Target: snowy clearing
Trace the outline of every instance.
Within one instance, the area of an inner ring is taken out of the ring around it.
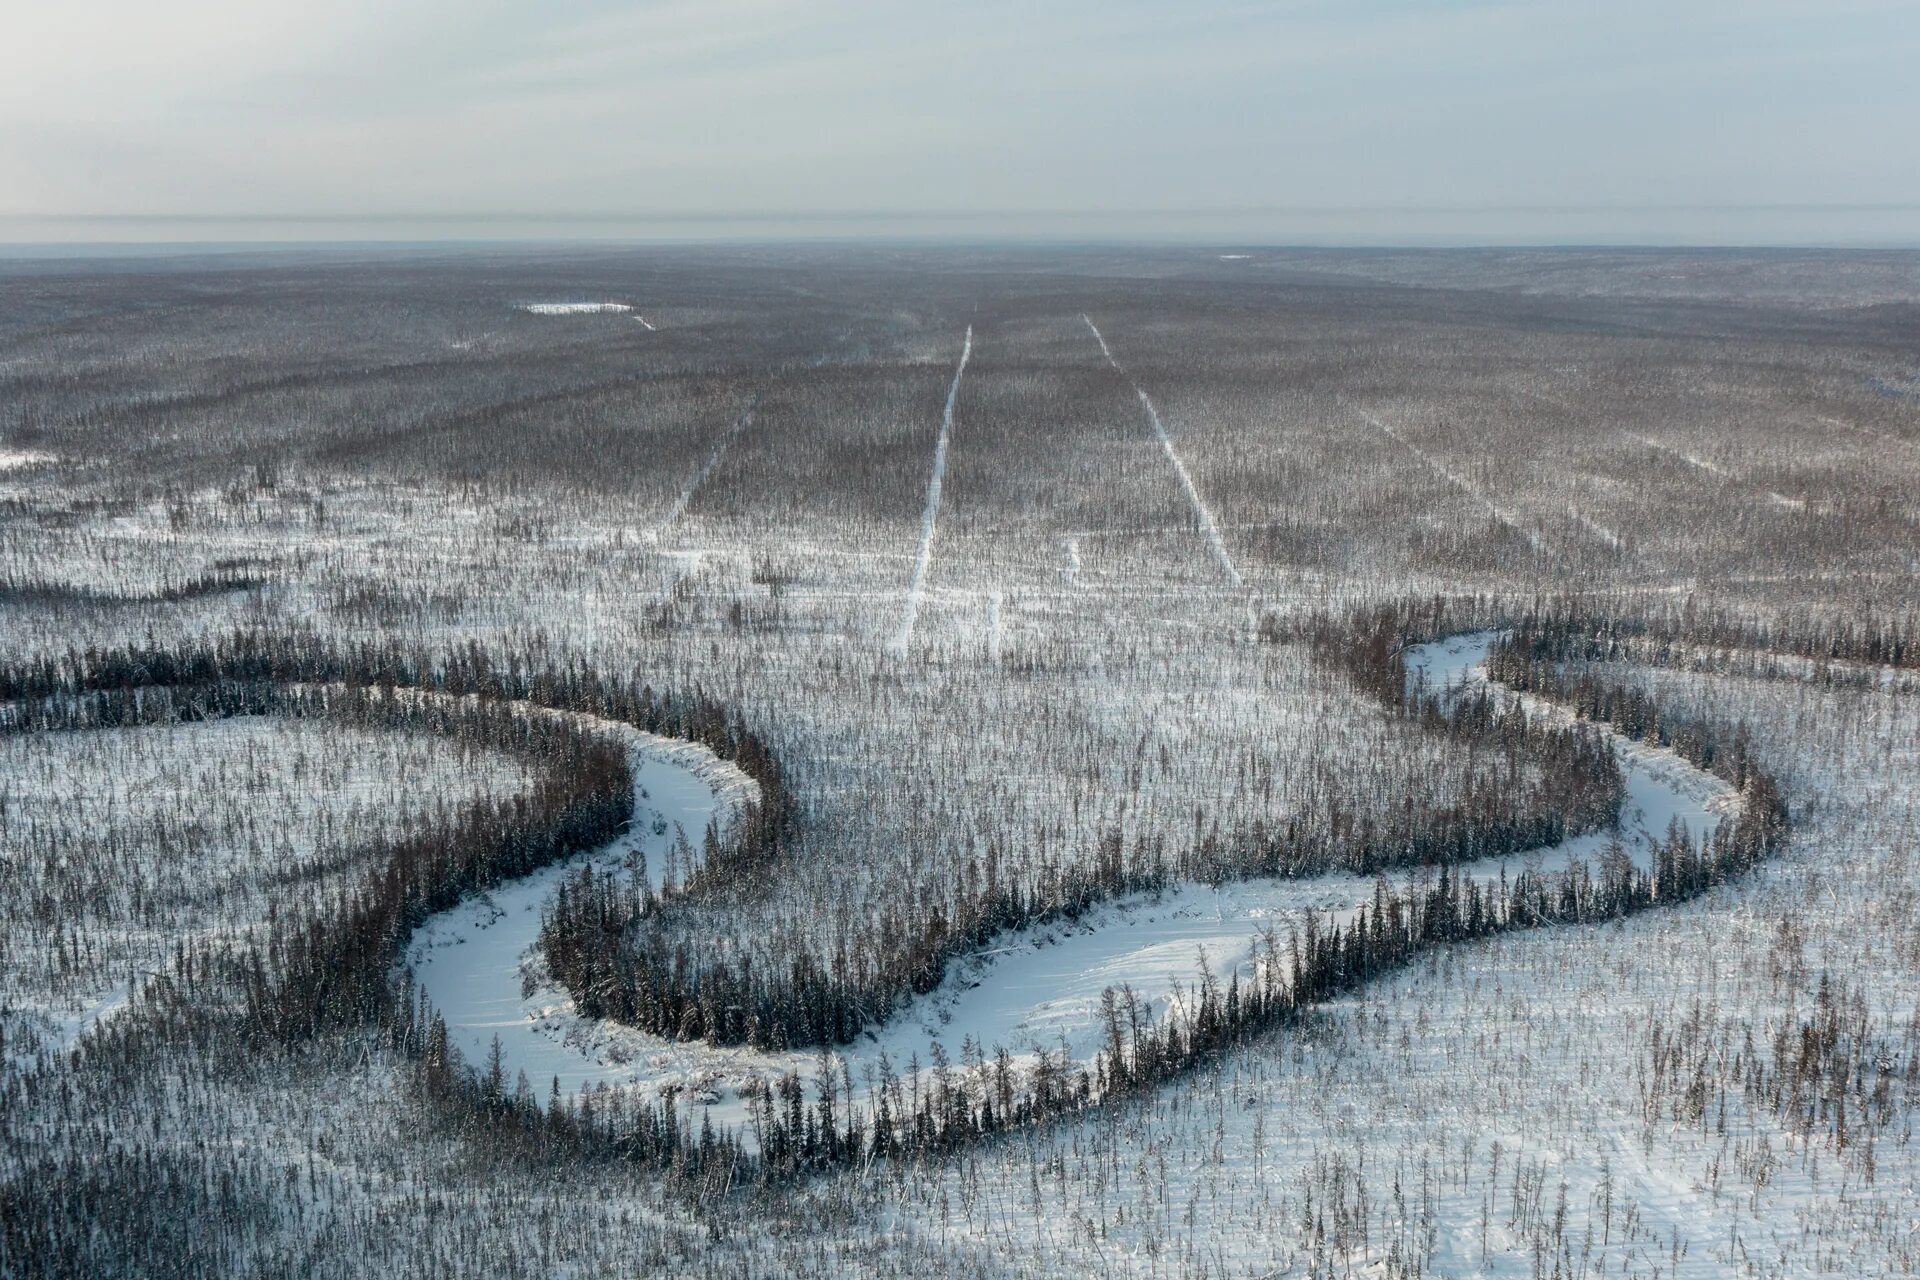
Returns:
[[[0,447],[0,472],[10,471],[51,464],[58,461],[57,455],[45,451],[30,449],[17,449]]]
[[[554,316],[629,312],[633,310],[630,304],[614,302],[560,302],[556,303],[527,303],[519,304],[520,309],[535,315]]]

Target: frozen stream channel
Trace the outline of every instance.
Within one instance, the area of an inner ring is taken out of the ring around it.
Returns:
[[[670,1041],[619,1025],[581,1019],[566,993],[548,980],[534,950],[542,907],[561,881],[584,864],[630,866],[640,854],[655,885],[678,829],[696,849],[710,822],[725,830],[752,792],[752,782],[698,746],[634,733],[635,819],[630,832],[611,845],[469,901],[428,921],[409,946],[408,963],[470,1066],[483,1063],[498,1036],[510,1081],[521,1071],[542,1099],[556,1080],[564,1095],[600,1086],[656,1092],[678,1089],[708,1106],[715,1127],[745,1126],[751,1113],[742,1087],[792,1071],[811,1079],[824,1062],[820,1051],[779,1053]],[[1127,984],[1158,1018],[1199,982],[1204,965],[1223,983],[1235,971],[1249,978],[1258,934],[1271,926],[1284,936],[1308,909],[1343,921],[1374,896],[1373,877],[1337,876],[1298,880],[1258,880],[1121,899],[1074,921],[1013,932],[951,966],[942,986],[830,1058],[861,1083],[885,1060],[897,1074],[916,1056],[925,1065],[934,1041],[957,1063],[967,1041],[988,1052],[1003,1045],[1026,1067],[1043,1051],[1088,1060],[1101,1043],[1099,1004],[1104,989]],[[1730,787],[1665,750],[1614,738],[1628,788],[1619,838],[1638,866],[1650,866],[1652,848],[1676,818],[1696,840],[1709,834],[1735,799]],[[1416,647],[1407,653],[1410,677],[1439,692],[1485,682],[1483,661],[1496,635],[1482,633]],[[1598,854],[1611,833],[1595,833],[1512,859],[1465,864],[1462,876],[1485,881],[1525,869],[1554,870]]]

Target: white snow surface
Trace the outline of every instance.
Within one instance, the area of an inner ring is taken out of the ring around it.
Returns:
[[[0,756],[0,870],[14,895],[62,893],[60,878],[48,875],[39,886],[23,862],[42,856],[33,833],[59,829],[98,845],[72,883],[98,882],[97,898],[68,921],[75,936],[86,938],[87,961],[49,976],[49,937],[12,937],[0,970],[0,1075],[31,1068],[44,1056],[59,1057],[130,1006],[145,978],[165,969],[176,946],[218,937],[243,938],[267,920],[271,902],[291,885],[308,894],[339,888],[358,865],[349,856],[367,832],[411,828],[430,816],[395,781],[404,778],[450,802],[470,796],[511,795],[531,785],[532,775],[520,761],[496,752],[460,753],[453,743],[433,736],[270,716],[235,716],[194,722],[95,728],[6,738]],[[197,805],[176,805],[174,796],[201,795]]]
[[[951,966],[941,985],[850,1045],[823,1056],[818,1050],[777,1053],[672,1041],[617,1024],[580,1018],[567,994],[549,980],[534,949],[544,903],[579,866],[627,867],[642,855],[653,883],[677,827],[696,845],[710,820],[725,826],[737,809],[741,780],[701,748],[654,738],[637,742],[634,830],[604,848],[473,899],[427,922],[409,949],[408,963],[469,1064],[483,1063],[498,1035],[509,1080],[522,1070],[541,1097],[557,1082],[563,1095],[603,1085],[659,1093],[684,1091],[709,1106],[715,1126],[739,1128],[752,1146],[745,1087],[792,1072],[812,1078],[826,1061],[865,1082],[884,1063],[899,1075],[916,1056],[924,1066],[935,1041],[956,1064],[966,1043],[988,1052],[1004,1046],[1020,1069],[1030,1069],[1043,1051],[1086,1062],[1102,1044],[1101,997],[1108,988],[1130,987],[1155,1018],[1180,1015],[1183,999],[1209,972],[1223,986],[1233,974],[1251,980],[1263,930],[1274,929],[1282,947],[1309,910],[1326,922],[1346,923],[1375,895],[1375,878],[1349,875],[1199,885],[1118,900],[1078,918],[1015,931]],[[1735,798],[1730,788],[1668,751],[1614,738],[1629,790],[1620,831],[1587,834],[1512,860],[1487,860],[1455,869],[1481,883],[1526,870],[1553,872],[1598,855],[1616,835],[1637,866],[1650,866],[1652,847],[1677,819],[1696,840],[1710,833]],[[1407,654],[1410,676],[1437,692],[1484,683],[1484,659],[1498,634],[1486,632],[1413,648]],[[1559,709],[1528,699],[1534,709],[1561,716]]]
[[[520,303],[520,309],[536,315],[553,316],[606,313],[621,313],[633,311],[631,305],[617,302],[551,302],[547,303]]]
[[[938,434],[922,522],[922,534],[902,620],[892,648],[903,655],[909,647],[924,594],[932,557],[948,450],[959,388],[972,352],[973,330],[971,324],[966,328],[962,351],[946,398],[940,430]]]
[[[58,460],[56,455],[41,450],[0,447],[0,472],[22,469],[34,466],[49,464]]]
[[[601,870],[641,870],[657,892],[683,880],[692,864],[669,867],[670,855],[684,836],[683,856],[697,860],[710,824],[724,840],[758,791],[751,779],[701,745],[650,734],[608,721],[597,724],[628,739],[634,780],[633,811],[628,830],[607,845],[473,897],[429,919],[410,940],[405,962],[427,999],[446,1022],[450,1041],[471,1065],[484,1062],[497,1035],[511,1071],[523,1071],[543,1090],[556,1078],[567,1094],[604,1082],[627,1083],[633,1078],[621,1063],[597,1060],[580,1042],[592,1025],[572,1015],[572,1001],[556,986],[538,982],[545,976],[535,957],[542,910],[563,881],[589,865]]]

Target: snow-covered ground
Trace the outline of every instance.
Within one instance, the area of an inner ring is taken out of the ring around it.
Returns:
[[[618,1060],[616,1051],[594,1050],[595,1028],[573,1014],[571,998],[544,977],[536,952],[543,908],[565,880],[586,869],[637,873],[657,891],[675,886],[696,869],[709,827],[724,840],[758,789],[750,779],[703,747],[599,720],[601,729],[627,739],[634,779],[633,811],[628,830],[609,844],[467,900],[423,923],[410,943],[405,962],[422,993],[446,1022],[450,1041],[471,1065],[483,1062],[497,1037],[510,1073],[523,1072],[543,1093],[556,1081],[566,1095],[604,1083],[625,1084],[634,1080],[634,1065]]]
[[[1888,621],[1913,609],[1916,522],[1911,374],[1895,321],[1852,304],[1808,327],[1788,310],[1717,305],[1654,333],[1651,308],[1567,300],[1514,308],[1452,266],[1434,291],[1168,280],[1166,273],[919,272],[673,268],[646,262],[371,274],[311,291],[82,280],[56,321],[7,328],[1,434],[72,460],[0,474],[0,628],[9,657],[309,625],[328,639],[465,647],[711,691],[768,734],[807,813],[773,894],[667,917],[694,956],[776,938],[771,954],[829,955],[836,935],[864,941],[987,848],[1025,865],[1080,865],[1105,831],[1181,849],[1197,831],[1301,812],[1329,787],[1359,812],[1456,804],[1473,774],[1402,722],[1348,700],[1290,637],[1309,612],[1417,596],[1518,602],[1572,588],[1654,593],[1747,620]],[[1454,1180],[1428,1199],[1445,1246],[1426,1274],[1552,1275],[1531,1197],[1541,1168],[1547,1219],[1564,1180],[1571,1234],[1605,1238],[1603,1155],[1617,1203],[1605,1275],[1895,1274],[1913,1270],[1913,1146],[1884,1137],[1876,1164],[1756,1128],[1732,1097],[1726,1138],[1638,1115],[1652,1029],[1700,1017],[1770,1044],[1790,988],[1805,1009],[1823,969],[1912,1012],[1913,700],[1807,680],[1700,677],[1702,708],[1770,724],[1774,762],[1797,763],[1794,861],[1673,911],[1456,947],[1135,1106],[904,1169],[849,1226],[842,1179],[777,1230],[740,1222],[753,1271],[780,1272],[795,1237],[841,1239],[875,1270],[897,1274],[1305,1274],[1314,1221],[1346,1222],[1354,1274],[1384,1269],[1385,1228],[1421,1222],[1421,1160]],[[322,1071],[275,1059],[237,1091],[183,1047],[138,1086],[94,1080],[96,1114],[159,1117],[147,1148],[209,1186],[206,1135],[265,1157],[248,1189],[289,1214],[287,1257],[336,1259],[331,1275],[398,1270],[396,1236],[419,1240],[414,1268],[624,1274],[722,1268],[709,1220],[660,1253],[656,1190],[601,1166],[538,1177],[483,1169],[486,1136],[429,1134],[407,1064],[352,1042]],[[1159,1000],[1208,953],[1220,973],[1257,921],[1341,908],[1355,887],[1331,878],[1258,900],[1249,885],[1116,903],[1075,923],[997,939],[848,1054],[922,1055],[942,1029],[1057,1046],[1110,971]],[[530,1017],[580,1031],[585,1074],[625,1054],[640,1083],[713,1084],[719,1112],[766,1062],[580,1026],[538,989]],[[910,657],[888,655],[914,574],[932,441],[964,324],[976,327]],[[1196,507],[1131,388],[1088,340],[1084,310],[1147,391],[1245,589],[1230,588]],[[268,580],[252,591],[157,603],[154,591],[235,562]],[[623,313],[500,321],[519,300],[630,299]],[[1332,267],[1264,252],[1235,266],[1327,279]],[[1361,402],[1446,470],[1339,408]],[[1862,758],[1828,769],[1821,744],[1844,738]],[[1620,1203],[1643,1217],[1626,1261]],[[1832,262],[1791,269],[1832,284]]]
[[[1894,1096],[1916,1037],[1912,833],[1920,808],[1912,703],[1872,690],[1614,668],[1608,678],[1638,680],[1676,713],[1751,724],[1761,750],[1804,800],[1784,857],[1705,897],[1603,926],[1533,930],[1442,950],[1142,1101],[1010,1142],[919,1176],[876,1173],[869,1186],[876,1217],[887,1228],[1016,1274],[1429,1276],[1522,1280],[1557,1274],[1670,1280],[1911,1275],[1920,1251],[1920,1173],[1910,1102],[1879,1129],[1849,1109],[1838,1144],[1831,1109],[1809,1134],[1741,1084],[1792,1055],[1821,988],[1852,986],[1865,997],[1866,1075],[1892,1067]],[[1471,665],[1473,644],[1413,655],[1439,681]]]
[[[624,313],[633,311],[631,304],[604,301],[600,302],[557,302],[520,304],[520,309],[536,315],[555,316],[608,313]]]
[[[407,962],[470,1065],[484,1061],[498,1036],[509,1077],[522,1071],[541,1097],[556,1084],[565,1095],[601,1086],[687,1092],[707,1103],[716,1126],[745,1129],[752,1091],[788,1072],[815,1075],[824,1061],[819,1051],[777,1053],[676,1041],[575,1015],[571,1000],[547,979],[534,949],[543,905],[583,864],[608,869],[639,866],[657,887],[663,858],[680,833],[696,847],[710,822],[725,828],[742,794],[740,777],[699,748],[640,736],[634,747],[636,789],[634,830],[601,850],[512,883],[432,919],[417,935]],[[1310,911],[1329,923],[1346,924],[1375,893],[1371,877],[1330,876],[1310,879],[1263,879],[1132,897],[1097,908],[1076,920],[1010,932],[953,966],[939,987],[830,1057],[860,1082],[930,1061],[936,1044],[950,1062],[961,1062],[969,1050],[1008,1049],[1017,1068],[1030,1069],[1042,1052],[1086,1063],[1102,1045],[1101,999],[1104,991],[1129,989],[1154,1019],[1179,1015],[1183,998],[1207,978],[1251,980],[1263,933],[1272,930],[1282,945]],[[1710,834],[1734,799],[1729,787],[1671,753],[1615,737],[1628,791],[1619,832],[1590,833],[1517,858],[1465,864],[1457,874],[1485,884],[1524,870],[1554,872],[1594,858],[1614,840],[1641,868],[1651,867],[1652,849],[1676,821],[1696,840]],[[1483,662],[1496,634],[1488,632],[1417,647],[1407,654],[1410,679],[1439,692],[1485,681]]]
[[[0,447],[0,472],[4,472],[53,463],[57,459],[56,455],[40,450]]]
[[[320,893],[345,882],[359,844],[394,836],[434,819],[440,805],[516,793],[532,782],[527,763],[500,752],[461,746],[427,734],[365,729],[327,721],[243,716],[208,721],[0,737],[0,907],[13,922],[0,946],[0,1030],[14,1066],[67,1047],[126,1005],[132,989],[168,965],[178,944],[243,933],[262,924],[287,892]],[[45,922],[48,911],[58,911],[58,928]]]

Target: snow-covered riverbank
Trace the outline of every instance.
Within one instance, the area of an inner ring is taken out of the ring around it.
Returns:
[[[594,1025],[573,1015],[571,998],[545,979],[536,954],[542,909],[563,881],[589,866],[602,870],[641,870],[657,892],[694,869],[710,825],[724,839],[758,789],[750,778],[700,745],[602,722],[628,739],[634,783],[633,811],[627,831],[609,844],[472,898],[429,919],[410,940],[405,962],[426,998],[446,1022],[450,1042],[471,1065],[485,1061],[497,1036],[511,1078],[521,1071],[544,1092],[556,1081],[568,1095],[604,1083],[626,1085],[635,1080],[630,1065],[587,1048]]]
[[[617,868],[643,854],[654,878],[678,828],[695,847],[708,823],[737,812],[742,781],[697,746],[637,741],[635,830],[605,848],[461,905],[427,923],[409,949],[409,963],[469,1064],[484,1063],[497,1035],[510,1081],[521,1071],[542,1098],[556,1082],[564,1095],[599,1086],[682,1093],[707,1105],[716,1126],[747,1126],[752,1091],[790,1071],[811,1078],[828,1061],[860,1082],[930,1061],[933,1044],[957,1064],[968,1049],[1008,1048],[1016,1066],[1030,1066],[1042,1052],[1087,1061],[1102,1043],[1101,998],[1106,989],[1127,986],[1156,1018],[1167,1016],[1210,973],[1222,983],[1234,972],[1249,978],[1262,932],[1273,929],[1283,941],[1309,910],[1335,922],[1347,920],[1374,895],[1374,879],[1358,876],[1258,880],[1121,899],[1076,920],[1015,931],[952,966],[941,985],[853,1043],[823,1057],[818,1051],[781,1053],[671,1041],[623,1026],[579,1018],[566,994],[547,980],[534,949],[542,908],[560,882],[585,863]],[[1614,739],[1628,789],[1618,837],[1626,854],[1642,867],[1651,865],[1653,847],[1676,820],[1697,840],[1710,833],[1736,798],[1729,787],[1665,750]],[[1415,647],[1407,653],[1409,676],[1436,691],[1480,683],[1493,632]],[[1488,882],[1525,869],[1552,871],[1598,855],[1616,833],[1593,833],[1515,858],[1469,864],[1457,870],[1466,878]]]

